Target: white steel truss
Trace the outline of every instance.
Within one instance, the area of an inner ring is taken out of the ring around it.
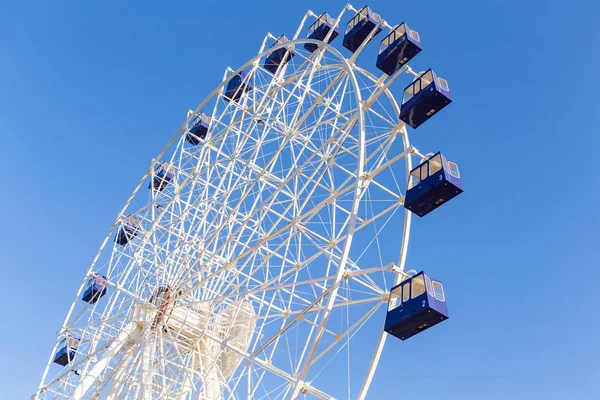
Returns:
[[[387,337],[381,329],[388,289],[403,276],[412,216],[402,206],[413,156],[424,158],[410,143],[404,123],[398,121],[399,108],[388,88],[405,72],[416,77],[408,65],[391,76],[374,74],[356,64],[368,40],[348,59],[326,42],[298,38],[313,13],[309,11],[291,40],[265,49],[274,36],[268,33],[257,56],[237,70],[227,69],[222,83],[195,110],[158,155],[126,203],[94,259],[66,317],[34,399],[181,399],[294,398],[304,395],[321,398],[365,398]],[[107,295],[93,305],[80,300],[88,278],[96,272],[107,277]],[[208,135],[195,146],[186,140],[188,121],[201,110],[211,116]],[[175,176],[163,190],[140,190],[152,178],[155,167],[164,160],[174,167]],[[52,363],[61,339],[67,335],[81,338],[73,361],[64,367]],[[224,100],[224,87],[241,70],[247,71],[245,82],[253,87],[236,101]],[[139,232],[124,246],[111,242],[127,215],[139,220]],[[263,67],[265,57],[281,48],[295,55],[273,75]],[[351,358],[351,338],[372,349],[372,358]],[[330,368],[346,371],[347,385],[325,379]],[[356,10],[348,4],[333,22],[339,26],[345,12]],[[313,54],[304,49],[307,42],[320,46]],[[379,26],[392,29],[384,20]]]

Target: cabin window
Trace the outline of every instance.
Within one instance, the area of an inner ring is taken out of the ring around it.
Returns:
[[[397,287],[391,291],[390,296],[388,311],[390,311],[398,307],[402,304],[402,286]]]
[[[445,298],[443,286],[440,282],[434,281],[432,281],[433,292],[434,298],[440,301],[445,301]]]
[[[89,287],[90,286],[94,284],[98,284],[104,286],[106,285],[105,277],[98,275],[95,274],[93,277],[92,276],[88,282]]]
[[[413,299],[421,295],[425,292],[425,285],[423,275],[420,275],[412,279],[412,297]]]
[[[406,27],[404,23],[400,25],[394,30],[394,34],[395,38],[397,38],[403,35],[406,31]]]
[[[129,216],[124,219],[124,224],[135,228],[136,227],[139,225],[139,221],[134,218],[130,216]]]
[[[410,282],[407,282],[407,283],[403,285],[403,295],[402,297],[404,302],[408,301],[410,298]]]
[[[346,29],[346,33],[347,33],[356,26],[356,24],[360,21],[361,17],[360,15],[356,15],[348,24]]]
[[[66,346],[67,348],[76,350],[79,344],[80,340],[80,339],[71,336],[67,336],[67,337],[62,339],[59,346],[64,347]]]
[[[412,175],[411,175],[409,179],[408,188],[409,189],[410,189],[416,186],[420,183],[418,176]]]
[[[409,101],[414,95],[420,91],[420,85],[418,86],[416,85],[421,83],[418,80],[405,89],[403,96],[402,104],[403,104]]]
[[[441,157],[444,169],[447,172],[449,172],[448,163],[447,159],[442,155],[441,156]]]
[[[408,189],[418,185],[420,181],[420,169],[418,168],[414,170],[413,170],[410,175]]]
[[[460,174],[459,171],[458,166],[456,163],[452,162],[448,162],[449,170],[450,175],[451,175],[456,178],[460,178]]]
[[[417,79],[407,88],[405,90],[403,97],[403,104],[410,100],[413,96],[417,94],[424,88],[429,84],[431,83],[431,80],[427,81],[428,80],[423,80],[422,76],[421,78]]]
[[[420,80],[422,83],[421,88],[424,88],[430,84],[434,80],[432,71],[430,70],[421,76]]]
[[[391,40],[392,40],[392,35],[390,34],[382,40],[380,45],[379,52],[380,53],[384,51],[389,45]]]
[[[403,96],[403,101],[402,99],[403,104],[410,100],[413,96],[412,85],[410,87],[406,89]]]
[[[412,88],[412,90],[413,94],[417,94],[421,91],[422,85],[421,80],[417,80],[413,83]]]
[[[439,87],[441,89],[445,91],[449,91],[449,87],[447,82],[445,79],[437,77],[436,80],[437,84]]]
[[[433,296],[433,293],[431,280],[426,274],[425,276],[425,280],[427,293],[432,296]]]
[[[442,169],[442,164],[440,155],[439,154],[429,160],[429,175],[432,175],[436,173],[440,170]]]
[[[409,30],[409,34],[412,39],[420,42],[420,38],[418,32],[413,30]]]
[[[322,14],[315,23],[315,25],[314,23],[315,29],[325,24],[329,21],[329,15],[325,13],[326,14]]]
[[[386,37],[382,40],[379,51],[379,53],[383,52],[387,47],[393,43],[405,33],[405,26],[406,25],[402,24],[399,26]],[[377,20],[379,16],[377,14]]]
[[[428,176],[428,164],[426,163],[421,166],[421,170],[420,177],[421,181],[425,180]]]
[[[174,167],[173,165],[166,162],[165,162],[160,166],[162,166],[165,172],[172,173],[174,171]]]

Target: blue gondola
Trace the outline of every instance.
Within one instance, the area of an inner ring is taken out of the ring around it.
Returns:
[[[395,28],[392,32],[381,41],[376,65],[378,69],[389,75],[393,74],[419,53],[422,49],[420,39],[418,32],[411,30],[404,22]]]
[[[275,74],[281,65],[284,65],[292,59],[295,55],[292,51],[285,48],[281,48],[276,50],[269,54],[265,60],[264,68]],[[285,35],[281,35],[271,47],[273,47],[289,41]]]
[[[155,170],[153,175],[152,180],[148,187],[150,189],[160,192],[165,189],[167,185],[171,182],[174,176],[175,167],[167,162],[161,162]]]
[[[115,238],[115,242],[121,245],[125,245],[138,234],[140,227],[140,221],[130,216],[129,216],[124,219],[118,232]]]
[[[201,112],[193,117],[188,124],[188,130],[186,134],[185,140],[194,146],[198,145],[200,141],[205,139],[208,132],[209,127],[211,118],[205,114]]]
[[[385,324],[385,331],[401,340],[405,340],[449,318],[448,311],[442,283],[432,279],[421,271],[391,289]]]
[[[242,71],[233,77],[228,83],[225,92],[224,97],[226,101],[238,101],[244,93],[250,91],[252,88],[252,84],[248,78],[246,71]]]
[[[332,28],[334,29],[327,43],[331,43],[339,34],[339,27],[337,26],[334,27],[334,23],[330,16],[326,13],[324,13],[308,28],[308,39],[312,39],[316,40],[323,41]],[[304,48],[312,53],[318,48],[318,45],[310,43],[305,43]]]
[[[65,366],[74,360],[80,341],[81,339],[68,335],[64,338],[63,338],[58,347],[59,349],[55,355],[53,362],[62,366]]]
[[[446,106],[451,102],[449,87],[447,81],[439,77],[430,69],[422,74],[410,85],[405,89],[401,106],[400,119],[415,129],[422,124]]]
[[[429,213],[435,209],[463,192],[461,180],[458,166],[455,162],[450,162],[439,152],[415,168],[410,173],[410,177],[409,186],[405,196],[404,207],[421,217]]]
[[[95,272],[94,274],[89,280],[85,291],[82,297],[82,300],[91,304],[96,303],[99,299],[105,295],[107,290],[107,286],[106,277],[101,275]]]
[[[342,45],[352,52],[355,52],[363,43],[374,28],[377,27],[373,37],[380,33],[382,29],[378,24],[381,22],[381,16],[373,12],[369,7],[365,6],[354,16],[347,26]]]

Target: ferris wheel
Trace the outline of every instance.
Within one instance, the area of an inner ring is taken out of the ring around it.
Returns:
[[[291,38],[267,34],[256,56],[237,70],[227,69],[221,83],[189,116],[151,165],[126,203],[89,268],[61,328],[33,399],[226,399],[365,398],[388,335],[404,340],[448,318],[443,284],[423,273],[404,272],[412,214],[422,217],[463,192],[458,167],[440,153],[423,154],[410,144],[406,124],[415,129],[451,102],[448,83],[430,70],[417,73],[406,64],[422,50],[419,34],[404,23],[393,27],[367,7],[358,10],[347,4],[337,17],[308,12]],[[359,56],[379,33],[383,37],[375,60],[367,59],[364,67]],[[407,84],[399,107],[389,87],[400,78]],[[343,21],[347,21],[341,50],[333,46]]]

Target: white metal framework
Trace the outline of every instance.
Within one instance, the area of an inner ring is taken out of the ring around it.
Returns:
[[[66,317],[34,399],[282,399],[302,396],[320,398],[365,398],[387,335],[381,330],[389,288],[400,280],[405,262],[412,215],[401,206],[413,157],[424,158],[410,143],[405,126],[398,120],[399,108],[388,88],[404,72],[416,76],[408,66],[391,76],[373,74],[355,63],[365,44],[347,59],[332,45],[299,37],[308,18],[316,16],[309,10],[291,41],[266,47],[275,37],[268,33],[257,56],[236,71],[227,69],[223,81],[188,118],[202,110],[212,117],[208,134],[196,147],[185,140],[187,120],[155,160],[130,197],[94,259]],[[223,90],[230,78],[244,69],[253,88],[236,101],[223,101]],[[107,294],[92,305],[80,300],[87,281],[95,272],[107,277]],[[156,166],[164,160],[174,167],[174,179],[161,191],[145,189]],[[73,360],[64,367],[52,363],[61,339],[68,335],[81,339]],[[264,57],[282,47],[296,55],[274,75],[263,68]],[[141,222],[137,235],[123,246],[111,240],[128,214]],[[313,54],[303,49],[306,42],[321,46]],[[347,10],[357,11],[348,4],[335,20],[338,25]],[[393,29],[382,20],[383,28]]]

